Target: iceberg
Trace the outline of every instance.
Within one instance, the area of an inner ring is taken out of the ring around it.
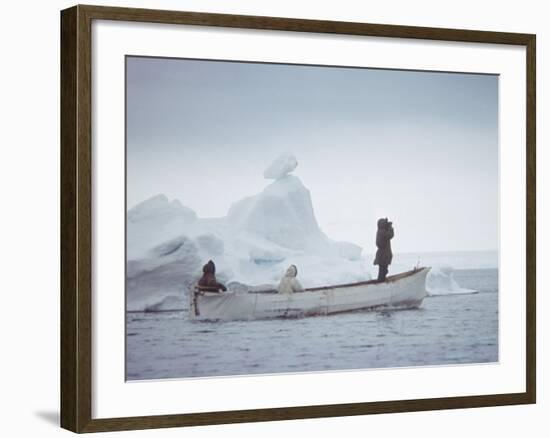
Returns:
[[[180,235],[182,230],[197,220],[197,216],[195,212],[187,207],[183,206],[179,200],[169,201],[165,195],[159,194],[148,199],[131,208],[127,213],[127,258],[132,259],[140,258],[146,255],[147,251],[163,242],[170,240]]]
[[[179,200],[173,200],[171,203],[163,193],[150,198],[147,200],[140,203],[128,211],[127,220],[130,222],[136,222],[143,221],[148,219],[153,220],[163,220],[175,218],[178,218],[186,222],[191,222],[197,219],[196,213],[192,210],[182,205]]]
[[[185,295],[200,277],[202,264],[212,258],[216,263],[218,281],[237,285],[243,290],[276,285],[290,264],[298,265],[300,282],[306,287],[366,280],[370,279],[367,264],[362,256],[362,248],[354,243],[334,241],[324,234],[316,219],[310,193],[297,176],[288,174],[296,169],[297,161],[291,154],[277,159],[264,172],[265,178],[274,180],[260,192],[233,203],[226,216],[218,218],[201,218],[192,210],[177,200],[169,201],[165,195],[154,196],[128,211],[127,218],[127,310],[165,310],[185,307]]]
[[[201,263],[195,243],[184,235],[163,243],[150,249],[144,257],[134,260],[127,260],[126,285],[126,293],[127,311],[167,310],[184,308],[185,298],[185,293],[196,281],[200,272]]]
[[[287,248],[303,250],[309,249],[314,245],[325,239],[317,223],[313,210],[310,193],[303,185],[298,177],[288,175],[276,180],[257,195],[249,197],[235,203],[230,207],[227,217],[230,224],[238,229],[264,238],[269,241]]]
[[[265,169],[264,174],[264,178],[269,179],[274,179],[276,180],[284,177],[293,171],[294,171],[298,164],[297,160],[294,155],[290,154],[285,154],[276,159],[269,167]]]

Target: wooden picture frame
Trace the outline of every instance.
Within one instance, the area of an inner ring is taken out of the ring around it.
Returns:
[[[536,403],[536,201],[535,102],[536,81],[535,77],[536,37],[530,34],[479,31],[267,17],[90,6],[76,6],[61,12],[61,427],[76,432],[91,432],[248,422],[343,416]],[[108,20],[302,32],[497,44],[525,46],[526,50],[526,157],[526,286],[526,391],[518,393],[324,405],[118,418],[92,419],[92,170],[92,98],[91,81],[92,59],[92,20]]]

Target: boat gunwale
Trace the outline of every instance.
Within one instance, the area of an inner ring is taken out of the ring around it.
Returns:
[[[350,283],[340,284],[329,286],[322,286],[304,289],[303,291],[295,292],[293,294],[298,294],[310,292],[317,292],[327,290],[361,286],[372,285],[380,285],[388,283],[392,283],[399,280],[410,277],[425,270],[429,270],[431,267],[420,267],[397,274],[388,276],[384,282],[380,282],[376,279],[372,280]],[[277,289],[268,289],[270,290],[252,291],[247,292],[250,294],[278,294]]]

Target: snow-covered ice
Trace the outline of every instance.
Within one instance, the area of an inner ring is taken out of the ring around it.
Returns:
[[[430,295],[460,294],[474,293],[478,291],[470,289],[460,287],[454,278],[454,271],[453,267],[447,265],[433,266],[426,280],[426,289]]]
[[[269,167],[265,169],[264,174],[264,178],[269,179],[278,179],[283,177],[295,170],[298,164],[297,160],[295,156],[291,154],[284,154],[275,160]]]
[[[170,202],[165,195],[161,194],[153,197],[138,204],[127,212],[127,259],[132,260],[147,256],[147,251],[160,244],[182,234],[182,230],[186,229],[190,225],[197,221],[197,216],[194,211],[182,205],[179,200],[174,200]]]

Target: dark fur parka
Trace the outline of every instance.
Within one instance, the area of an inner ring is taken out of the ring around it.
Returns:
[[[394,232],[392,224],[386,219],[379,219],[377,223],[378,228],[376,236],[376,242],[377,250],[374,262],[374,265],[387,266],[391,264],[393,256],[391,248],[390,240],[394,237]]]
[[[215,274],[215,265],[213,261],[209,259],[209,262],[203,266],[202,271],[203,269],[203,274],[201,278],[198,283],[199,287],[204,287],[221,289],[223,291],[227,290],[225,286],[221,283],[217,282]]]

